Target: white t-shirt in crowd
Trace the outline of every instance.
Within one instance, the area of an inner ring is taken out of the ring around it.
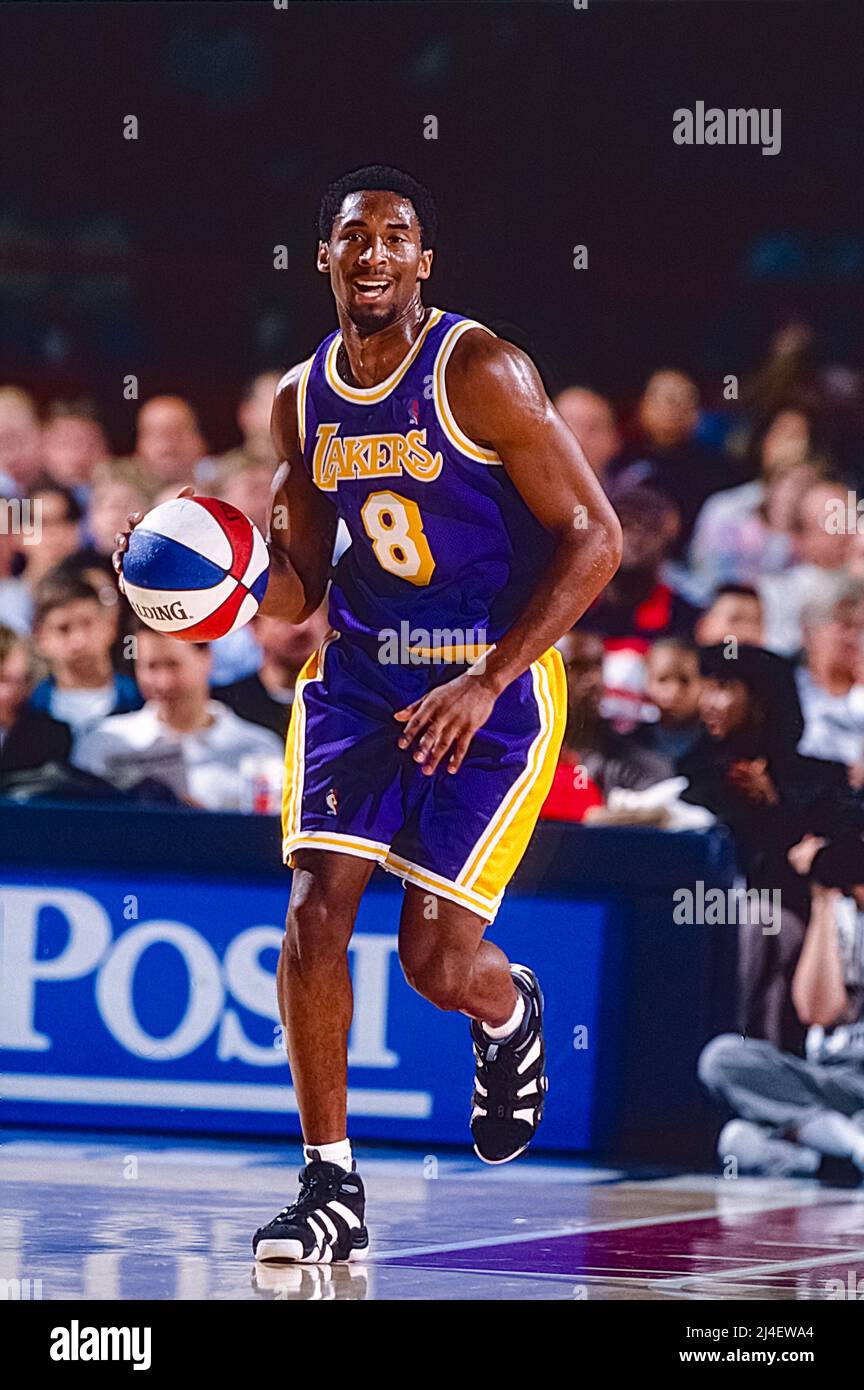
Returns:
[[[241,758],[252,756],[282,760],[284,743],[275,732],[243,720],[226,706],[211,700],[206,707],[212,723],[194,733],[178,734],[159,721],[155,705],[149,703],[139,711],[109,717],[74,743],[72,763],[124,788],[148,775],[210,810],[239,810],[243,804],[243,783],[239,768]]]
[[[113,681],[103,687],[79,689],[61,689],[55,685],[52,689],[49,702],[49,712],[52,717],[68,725],[74,736],[82,736],[101,722],[109,715],[116,701],[116,693]]]
[[[33,611],[33,602],[28,589],[21,579],[10,577],[0,580],[0,623],[8,627],[17,634],[23,636],[28,634],[31,627]]]
[[[846,695],[833,695],[816,684],[806,667],[799,667],[795,674],[804,720],[804,732],[797,750],[803,755],[825,760],[841,762],[849,766],[864,760],[864,684],[853,685]]]

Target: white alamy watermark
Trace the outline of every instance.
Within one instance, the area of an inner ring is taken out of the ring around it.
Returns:
[[[825,531],[829,534],[864,534],[864,497],[859,498],[855,491],[848,490],[845,501],[839,497],[830,498],[825,504]]]
[[[42,531],[42,499],[13,498],[0,500],[0,534],[9,534],[21,537],[24,544],[37,544],[41,541]]]
[[[109,1327],[81,1326],[78,1320],[72,1320],[70,1326],[58,1326],[52,1329],[49,1355],[53,1361],[120,1361],[131,1362],[134,1370],[148,1370],[151,1364],[151,1329],[147,1327]]]
[[[727,889],[713,888],[706,889],[705,883],[699,879],[692,888],[679,888],[673,894],[673,922],[678,925],[736,925],[743,923],[762,926],[762,935],[774,935],[779,932],[781,921],[781,890],[732,888]]]
[[[484,659],[490,649],[484,629],[425,629],[414,627],[407,621],[402,621],[397,629],[382,629],[379,633],[378,662],[384,665],[441,665],[456,662],[470,664],[478,673],[482,673]]]
[[[705,101],[697,101],[694,108],[678,108],[673,113],[673,141],[680,145],[744,145],[761,146],[762,155],[777,155],[781,148],[781,108],[742,108],[724,109],[706,106]]]

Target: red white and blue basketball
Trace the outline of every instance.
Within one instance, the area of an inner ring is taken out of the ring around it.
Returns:
[[[131,606],[144,623],[156,631],[197,643],[218,639],[244,626],[255,614],[267,588],[269,557],[265,541],[252,521],[240,510],[213,497],[174,498],[151,509],[132,532],[123,561],[123,588]]]

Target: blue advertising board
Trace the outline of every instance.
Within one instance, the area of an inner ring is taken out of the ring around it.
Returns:
[[[299,1135],[299,1122],[276,1004],[275,974],[290,879],[218,878],[127,868],[120,875],[103,868],[46,868],[0,869],[0,989],[0,1119],[7,1124],[49,1123],[144,1129]],[[349,1041],[349,1106],[351,1135],[384,1140],[467,1143],[473,1066],[467,1018],[441,1012],[411,991],[400,970],[397,951],[399,885],[373,881],[365,897],[349,952],[356,1005]],[[542,1133],[543,1148],[568,1150],[590,1149],[596,1134],[600,1018],[604,986],[617,977],[620,943],[614,909],[608,902],[513,893],[489,933],[512,959],[535,967],[545,989],[550,1091]]]

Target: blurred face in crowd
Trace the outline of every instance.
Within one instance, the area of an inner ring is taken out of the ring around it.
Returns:
[[[61,493],[45,490],[34,494],[34,502],[41,510],[41,533],[38,544],[28,544],[26,548],[27,559],[26,576],[29,585],[33,583],[79,548],[80,540],[79,522],[71,517],[69,499]]]
[[[34,405],[27,394],[14,388],[0,389],[0,473],[7,473],[25,492],[41,471],[41,433]]]
[[[269,505],[273,470],[270,466],[256,466],[243,468],[231,474],[222,485],[219,494],[222,499],[246,514],[264,534],[265,530]]]
[[[96,550],[102,555],[110,555],[115,547],[114,535],[128,529],[128,514],[138,511],[147,512],[147,499],[143,491],[130,481],[118,479],[101,482],[92,491],[88,513],[89,530]]]
[[[697,623],[696,634],[699,645],[708,646],[718,644],[731,637],[742,643],[761,647],[763,640],[763,611],[760,599],[755,595],[729,593],[720,595]]]
[[[306,661],[320,645],[329,628],[326,611],[323,607],[302,623],[294,624],[273,617],[258,614],[253,621],[253,633],[262,653],[264,666],[281,672],[290,677],[295,677]]]
[[[13,561],[16,554],[21,547],[21,538],[12,531],[12,517],[7,506],[8,499],[0,496],[0,580],[7,578],[11,575]]]
[[[684,374],[676,371],[662,371],[654,374],[648,381],[640,403],[639,412],[639,423],[650,439],[661,448],[672,448],[684,442],[692,436],[698,421],[699,395],[695,383]]]
[[[776,413],[763,439],[761,449],[762,472],[767,477],[773,477],[803,462],[806,458],[810,445],[810,428],[807,416],[798,410],[788,409]]]
[[[194,469],[204,452],[204,443],[194,411],[183,398],[168,396],[153,398],[142,407],[138,416],[136,452],[146,465],[155,482],[165,485],[171,483],[184,484],[192,481]]]
[[[646,659],[646,694],[660,712],[662,724],[684,723],[696,718],[698,712],[700,679],[697,654],[660,642],[651,647]]]
[[[812,462],[805,461],[780,468],[765,480],[764,514],[769,527],[777,532],[790,533],[795,530],[802,498],[820,479],[818,467]]]
[[[678,529],[678,518],[676,508],[661,503],[659,499],[641,500],[636,489],[634,495],[614,502],[622,528],[622,555],[620,573],[650,573],[658,568],[666,556]]]
[[[209,696],[209,681],[211,662],[209,649],[148,630],[137,632],[136,678],[143,699],[155,703],[160,718],[167,723],[192,726],[203,721]]]
[[[864,671],[864,598],[842,600],[836,604],[828,621],[809,625],[805,623],[804,637],[808,666],[815,680],[837,686],[839,694],[863,677]]]
[[[267,372],[259,375],[255,380],[249,395],[238,405],[237,416],[238,424],[247,447],[251,445],[253,456],[261,453],[262,448],[266,448],[266,457],[274,456],[270,439],[270,420],[276,387],[281,377],[275,372]]]
[[[593,714],[598,712],[603,691],[603,667],[604,649],[602,639],[594,634],[572,631],[564,635],[557,644],[565,664],[568,692],[568,705],[571,710],[587,711]]]
[[[53,479],[70,488],[89,483],[94,467],[107,456],[108,450],[104,434],[98,423],[85,417],[70,415],[51,420],[44,427],[42,437],[42,448],[45,467]]]
[[[592,391],[582,388],[573,387],[566,390],[557,397],[555,404],[563,419],[579,442],[592,469],[599,477],[620,447],[621,441],[614,413],[610,403],[603,397]]]
[[[102,605],[95,593],[93,598],[76,598],[49,611],[43,618],[35,634],[38,648],[50,663],[53,673],[62,685],[104,685],[110,676],[110,650],[116,630],[115,611]]]
[[[699,696],[699,715],[711,738],[717,740],[725,739],[748,722],[751,712],[751,702],[747,686],[741,680],[720,681],[712,677],[706,677],[701,680]]]
[[[0,729],[8,729],[15,722],[18,712],[28,693],[29,681],[29,656],[24,642],[15,642],[4,657],[0,656]]]
[[[838,484],[822,482],[811,487],[802,498],[798,510],[797,524],[794,533],[795,551],[800,562],[815,565],[825,569],[843,568],[849,548],[849,534],[844,532],[837,534],[828,529],[829,506],[839,499],[845,509],[847,498],[847,489]]]

